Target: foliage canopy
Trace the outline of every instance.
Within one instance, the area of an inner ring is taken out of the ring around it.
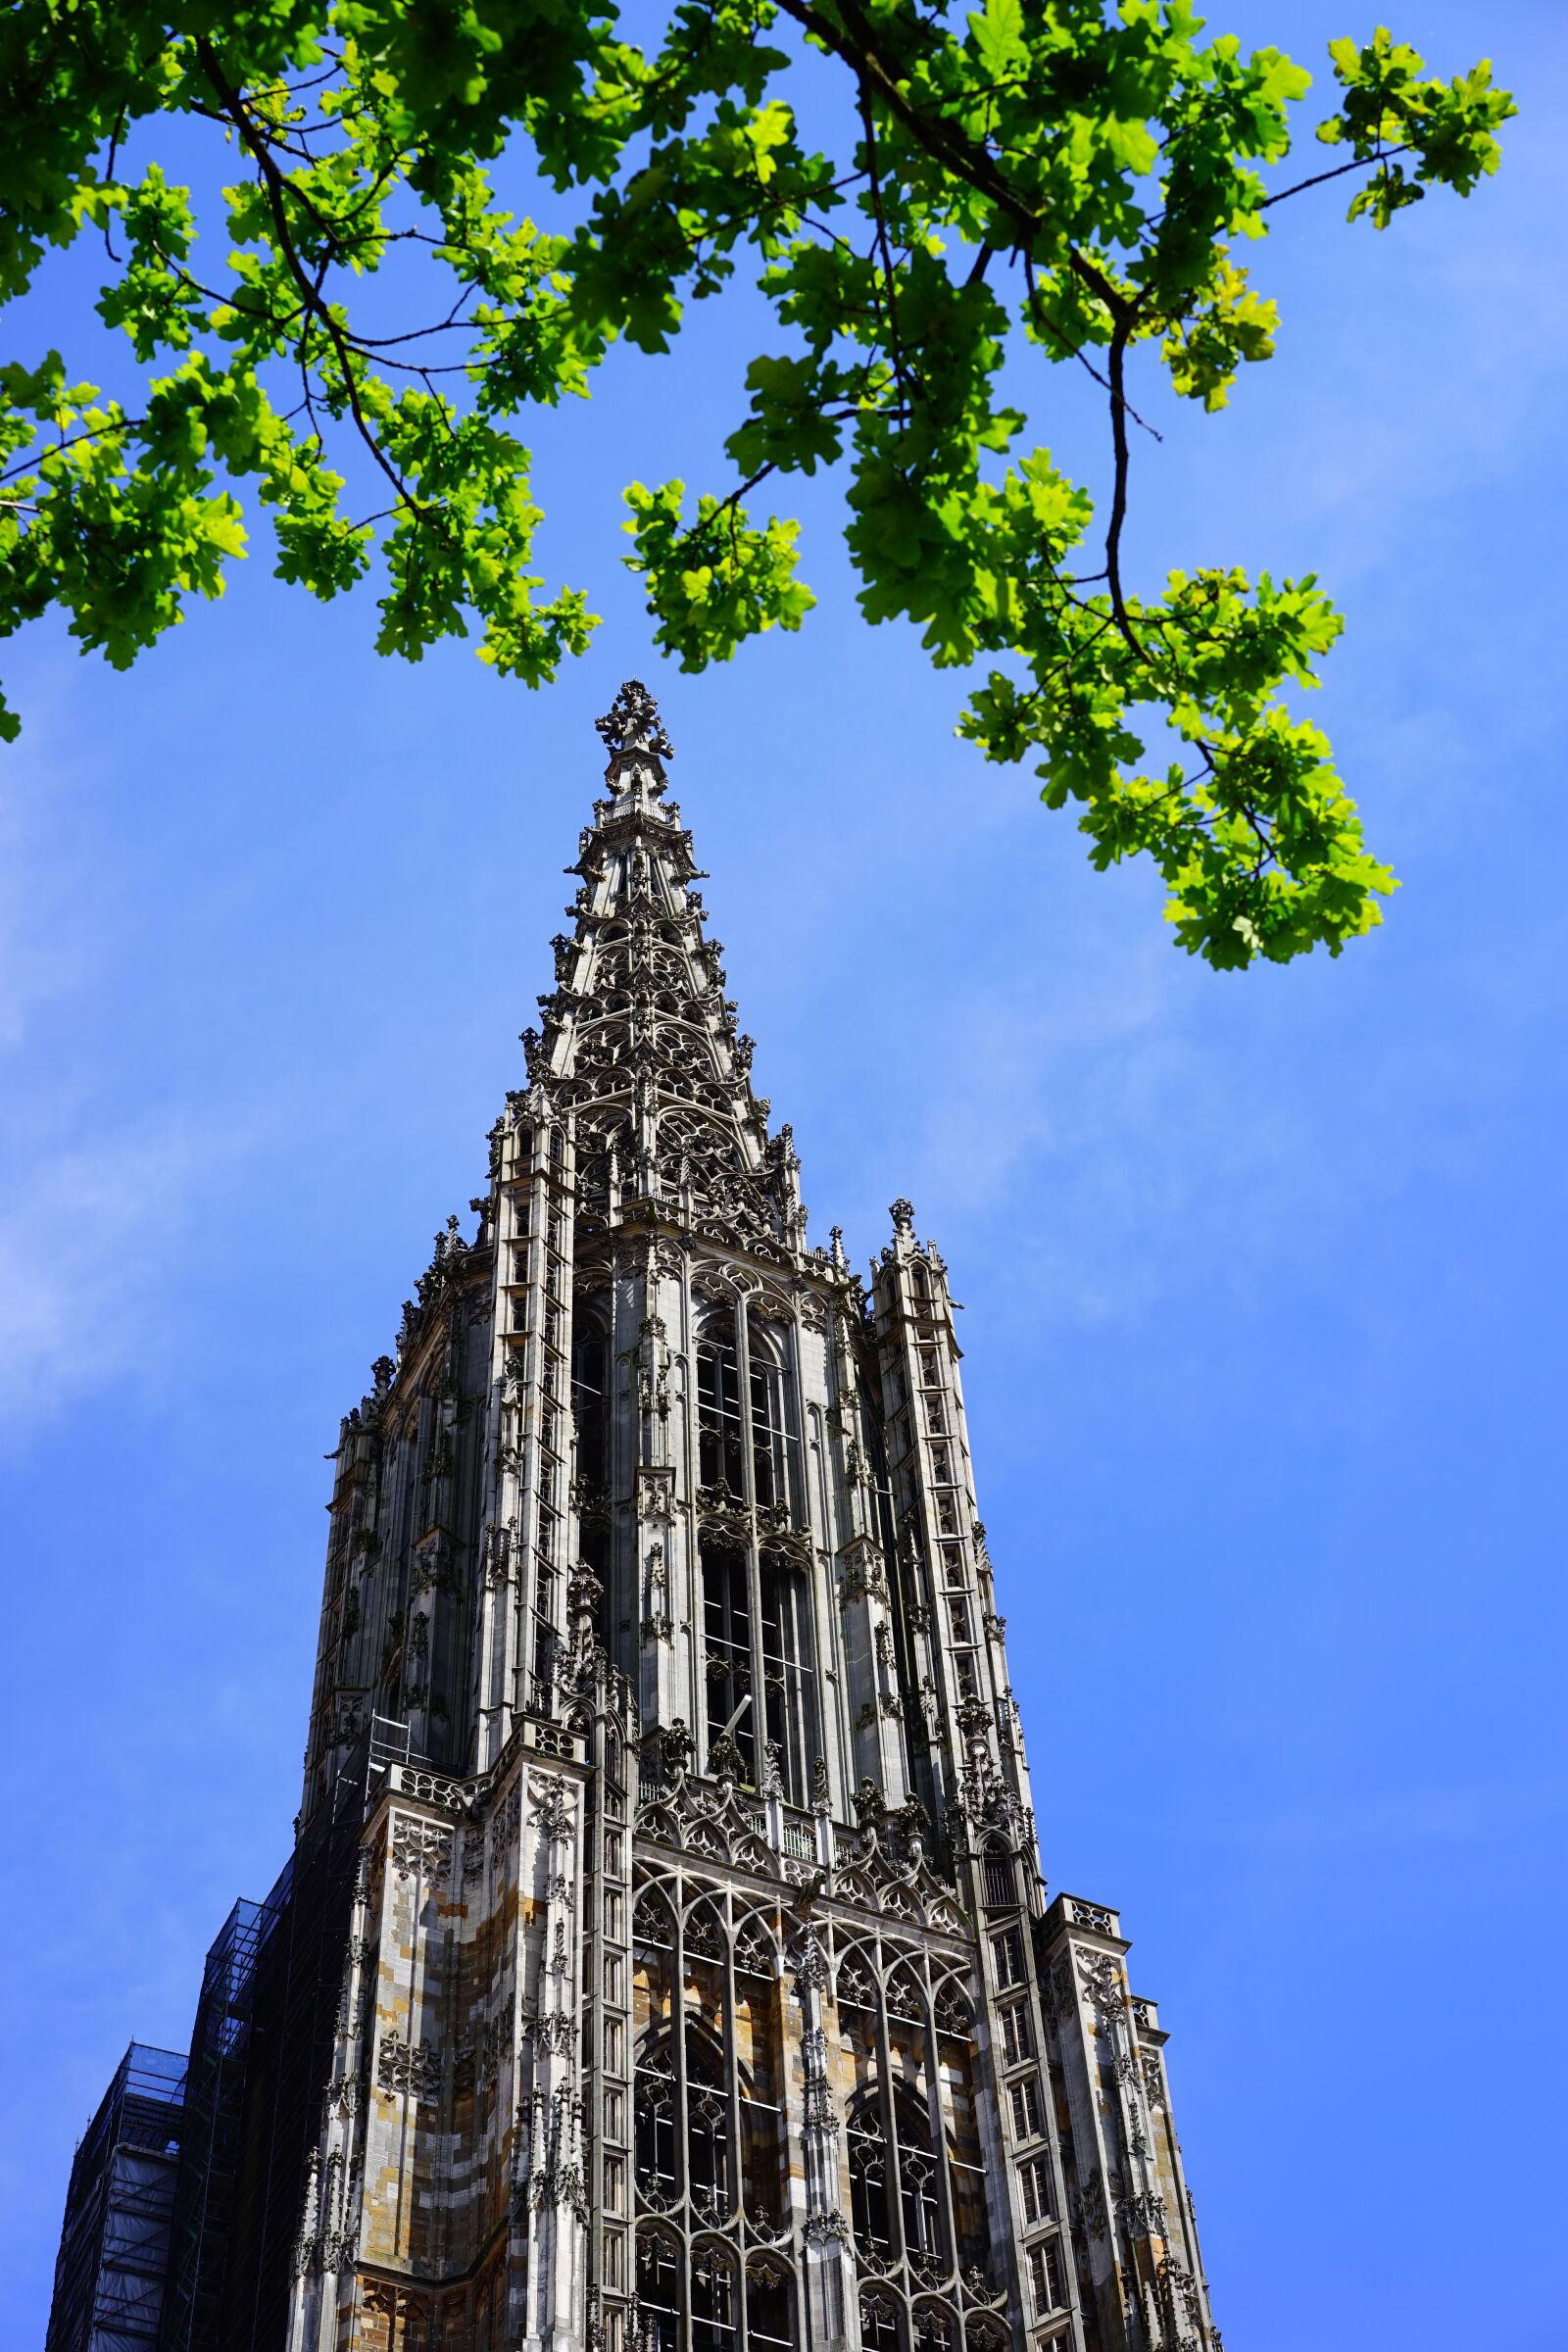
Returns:
[[[1076,803],[1098,865],[1147,852],[1169,885],[1177,940],[1221,967],[1342,944],[1373,925],[1392,877],[1370,855],[1323,735],[1289,709],[1342,625],[1317,582],[1196,568],[1144,595],[1123,576],[1135,352],[1164,369],[1176,394],[1220,409],[1240,366],[1270,356],[1277,313],[1239,258],[1282,197],[1347,174],[1351,217],[1383,226],[1437,185],[1467,194],[1498,162],[1497,128],[1515,109],[1483,65],[1445,82],[1387,33],[1330,44],[1338,106],[1316,134],[1341,154],[1272,194],[1258,169],[1282,163],[1309,75],[1277,51],[1207,36],[1186,0],[674,0],[653,47],[625,37],[612,0],[199,0],[163,12],[138,0],[19,0],[1,20],[0,300],[24,294],[51,250],[102,240],[101,318],[129,338],[139,394],[125,406],[48,352],[0,368],[0,633],[59,605],[80,642],[125,666],[245,550],[239,487],[270,511],[281,576],[328,599],[381,564],[379,649],[408,658],[477,623],[484,661],[538,685],[595,626],[581,590],[547,592],[531,554],[539,517],[517,422],[532,406],[583,395],[613,343],[667,354],[692,304],[749,275],[781,323],[781,349],[755,358],[722,478],[691,501],[681,481],[628,488],[632,552],[663,648],[695,670],[770,625],[797,628],[813,599],[797,574],[797,525],[747,506],[767,476],[840,466],[864,613],[914,620],[937,666],[980,667],[958,726],[993,760],[1035,759],[1048,804]],[[1110,493],[1105,514],[1024,432],[999,382],[1016,364],[1087,369],[1108,414]],[[842,152],[810,152],[797,119],[802,74],[838,80]],[[560,211],[556,226],[509,209],[501,184],[521,175]],[[1157,765],[1144,739],[1165,727],[1178,755]],[[366,514],[350,493],[372,478],[382,493]]]

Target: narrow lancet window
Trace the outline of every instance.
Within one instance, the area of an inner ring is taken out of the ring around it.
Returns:
[[[704,1538],[701,1548],[704,1600],[708,1758],[710,1771],[740,1762],[735,1777],[755,1786],[757,1778],[756,1724],[753,1697],[753,1625],[750,1564],[747,1552],[740,1546]]]
[[[584,1488],[602,1492],[609,1488],[609,1347],[606,1332],[596,1316],[579,1305],[575,1310],[571,1364],[571,1401],[576,1443],[575,1466],[577,1479]]]
[[[756,1500],[759,1506],[788,1508],[792,1500],[792,1473],[795,1448],[791,1385],[773,1340],[754,1319],[749,1329],[751,1430],[752,1457]]]
[[[744,1494],[744,1435],[739,1367],[733,1314],[721,1310],[710,1315],[705,1323],[697,1351],[700,1484],[707,1487],[725,1486],[738,1496]]]
[[[766,1704],[766,1735],[776,1753],[784,1795],[799,1804],[808,1801],[811,1765],[818,1748],[808,1585],[804,1573],[785,1560],[764,1554],[760,1567],[762,1664]]]

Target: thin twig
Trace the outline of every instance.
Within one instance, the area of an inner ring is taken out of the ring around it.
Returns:
[[[1337,168],[1308,177],[1265,199],[1256,209],[1265,210],[1301,192],[1339,178],[1354,171],[1381,164],[1394,158],[1414,151],[1407,142],[1387,150],[1380,148],[1375,155],[1356,158]]]
[[[209,38],[199,35],[196,47],[209,80],[259,168],[283,257],[309,311],[318,319],[338,358],[346,399],[361,438],[375,463],[408,507],[421,520],[447,533],[436,512],[417,499],[388,458],[363,413],[354,372],[354,354],[341,326],[308,273],[293,237],[287,216],[287,197],[292,187],[278,170],[267,144],[255,128],[240,94],[226,78]],[[331,243],[332,233],[303,191],[294,191]]]

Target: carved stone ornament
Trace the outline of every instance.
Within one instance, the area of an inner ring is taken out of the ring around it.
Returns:
[[[1094,2236],[1105,2236],[1109,2226],[1109,2215],[1104,2183],[1098,2168],[1082,2186],[1079,2193],[1080,2211],[1084,2228]]]
[[[440,2057],[434,2045],[426,2043],[412,2044],[396,2036],[383,2036],[377,2054],[377,2085],[382,2089],[413,2097],[417,2101],[431,2101],[438,2097],[440,2085]]]
[[[406,1882],[416,1876],[432,1881],[445,1879],[450,1875],[454,1854],[454,1834],[450,1831],[412,1816],[393,1814],[388,1844],[392,1860],[400,1879]]]
[[[642,682],[631,678],[623,683],[609,711],[593,722],[611,755],[632,750],[646,750],[661,759],[672,759],[674,750],[662,720],[656,700]]]
[[[574,1831],[576,1816],[567,1801],[565,1788],[560,1779],[537,1777],[530,1788],[530,1810],[542,1836],[552,1841],[568,1839]]]
[[[1081,1952],[1077,1955],[1079,1972],[1087,1994],[1102,2027],[1121,2015],[1126,2005],[1116,1963],[1107,1955]]]

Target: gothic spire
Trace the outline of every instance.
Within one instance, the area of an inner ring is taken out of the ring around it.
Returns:
[[[606,745],[608,799],[597,800],[572,868],[582,884],[569,910],[575,927],[555,940],[557,988],[540,1000],[543,1029],[524,1033],[534,1097],[572,1121],[580,1210],[613,1225],[635,1206],[640,1216],[662,1208],[687,1226],[773,1258],[794,1258],[806,1245],[791,1130],[769,1137],[768,1102],[750,1086],[752,1041],[737,1030],[735,1004],[725,996],[720,942],[706,936],[698,869],[677,805],[663,798],[672,749],[653,696],[631,679],[596,726]]]

